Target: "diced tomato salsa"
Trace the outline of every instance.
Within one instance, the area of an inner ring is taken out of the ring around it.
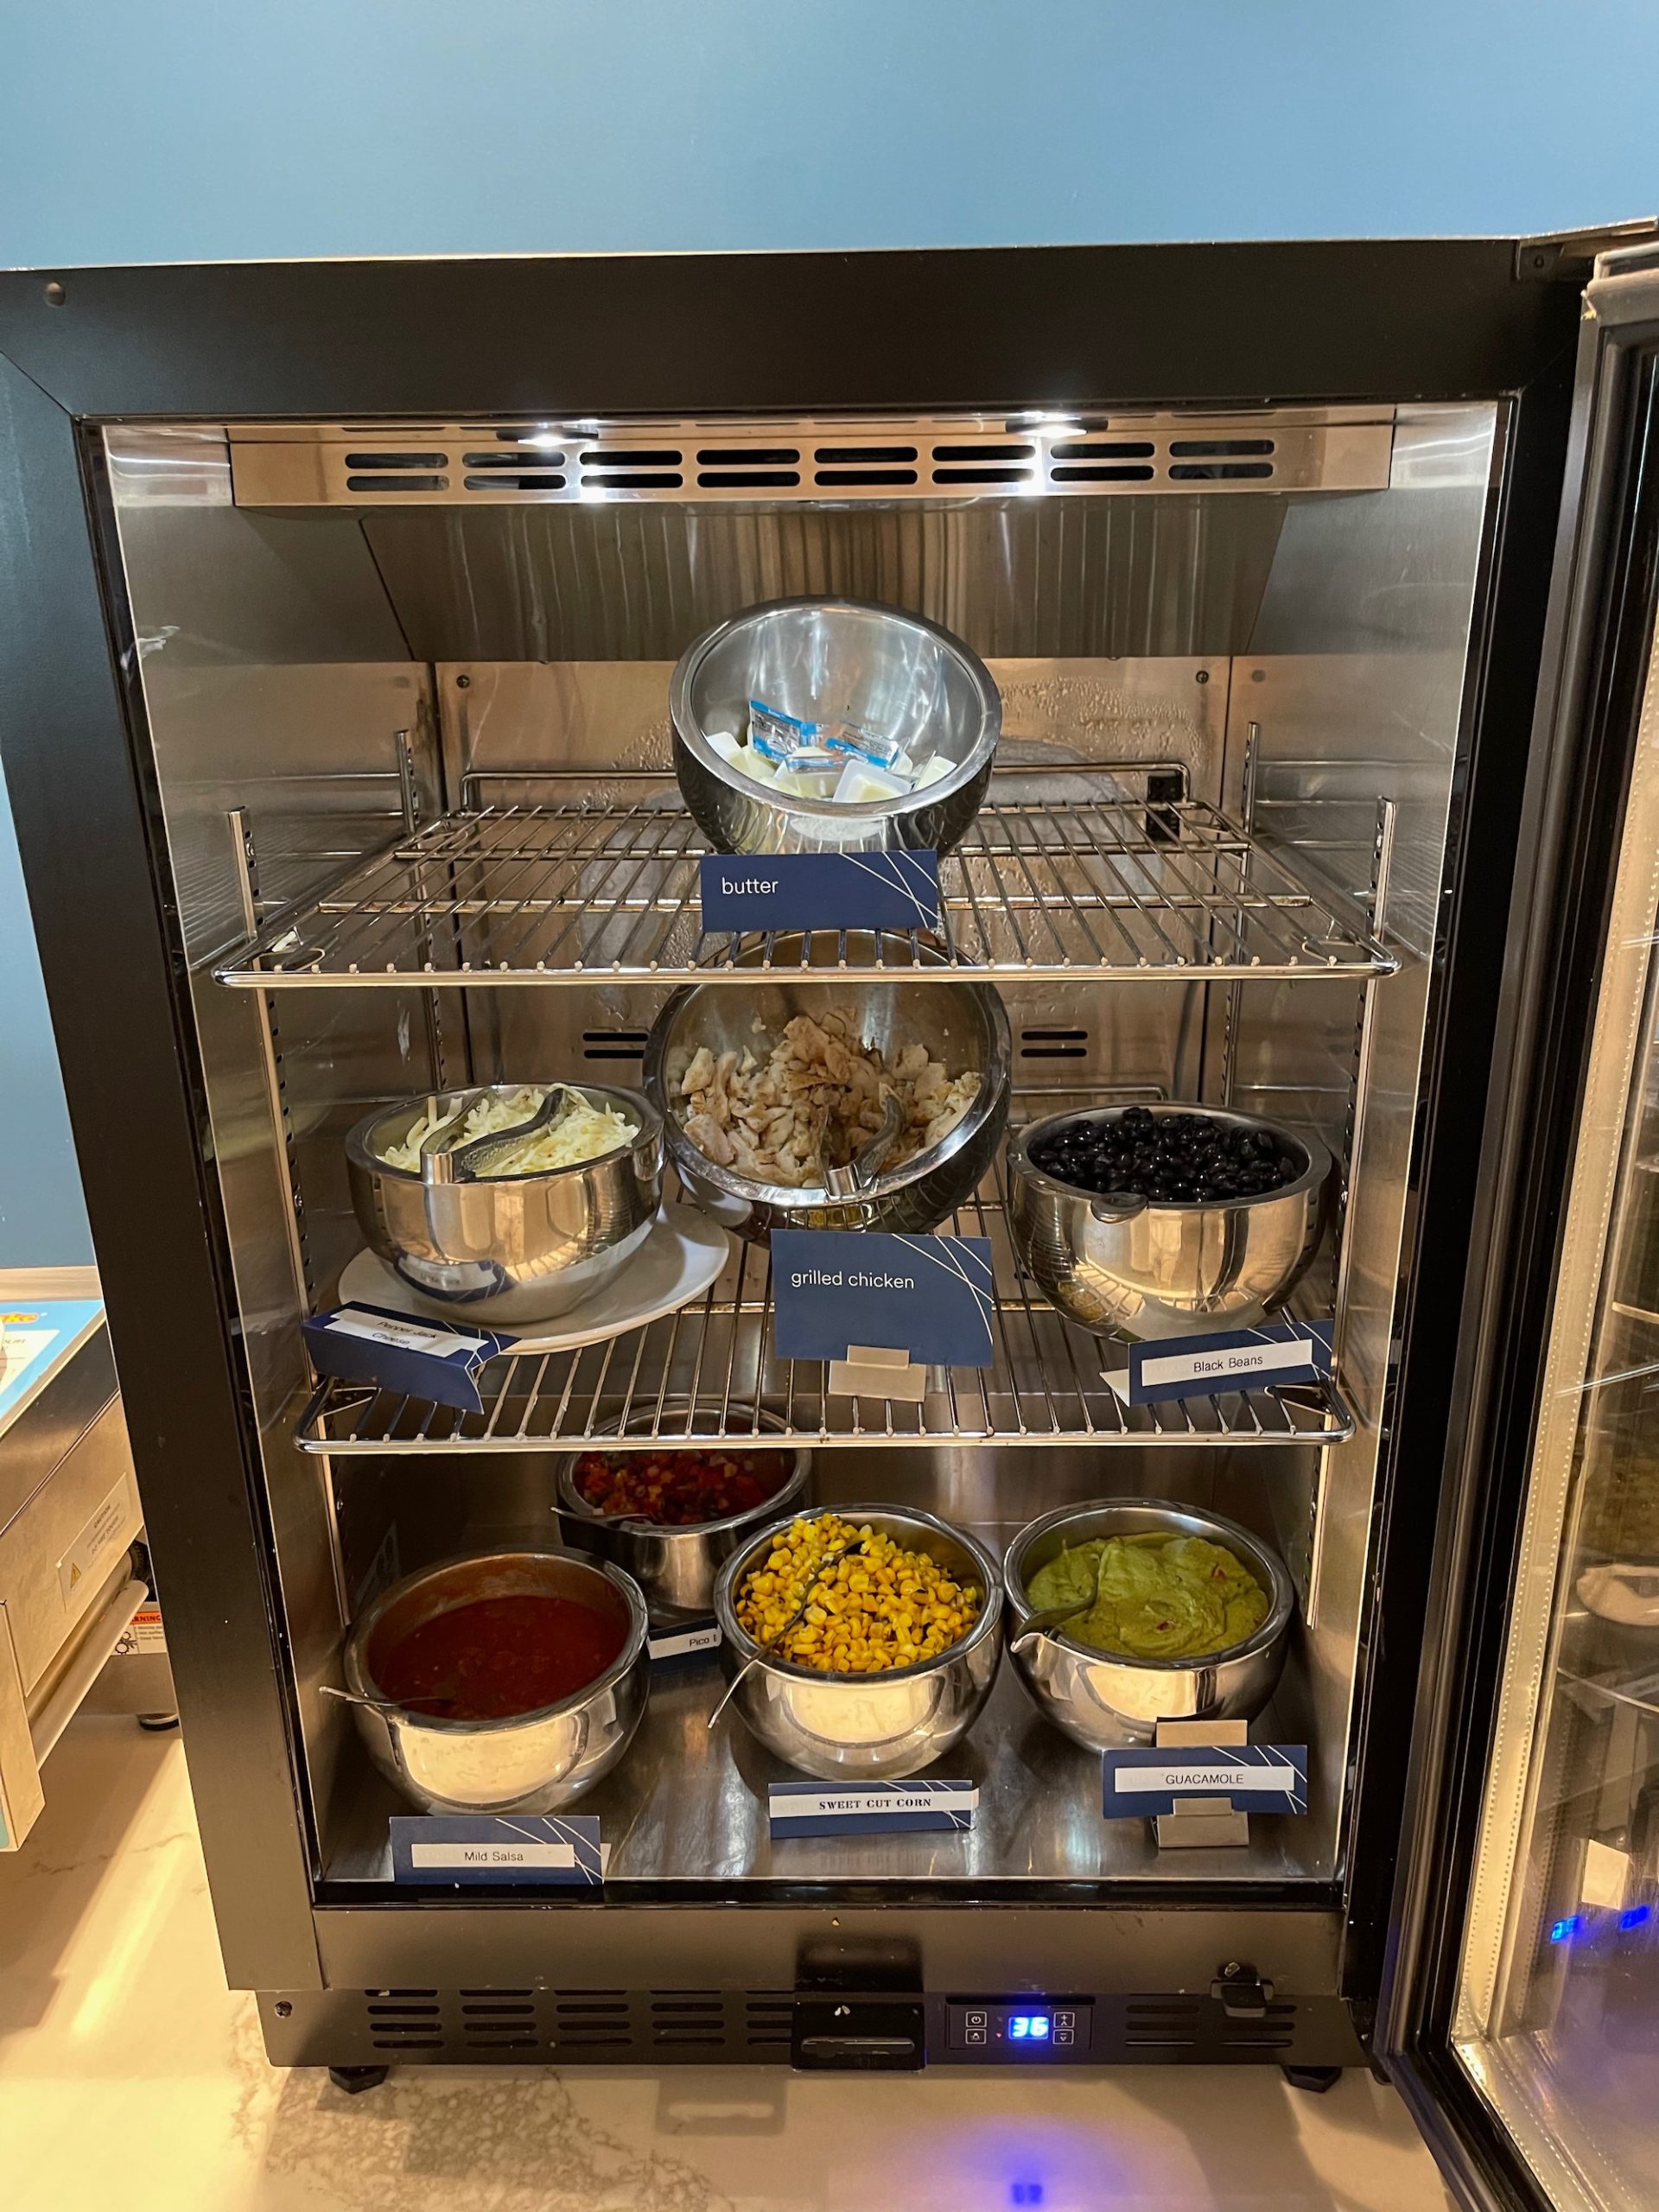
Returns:
[[[776,1495],[787,1479],[793,1455],[780,1450],[731,1450],[718,1447],[582,1453],[575,1470],[575,1487],[586,1503],[607,1516],[630,1516],[672,1528],[701,1525],[761,1506]]]

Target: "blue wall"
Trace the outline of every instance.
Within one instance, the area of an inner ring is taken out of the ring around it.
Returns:
[[[1522,231],[1578,226],[1659,210],[1659,6],[1639,0],[0,0],[0,263],[31,264],[348,254],[789,247]],[[70,1262],[86,1256],[86,1236],[4,811],[0,809],[0,1265]]]

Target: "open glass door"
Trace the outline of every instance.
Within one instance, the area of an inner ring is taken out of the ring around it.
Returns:
[[[1497,1191],[1486,1274],[1476,1276],[1459,1351],[1469,1377],[1443,1501],[1415,1739],[1419,1770],[1381,2046],[1436,2152],[1465,2202],[1587,2212],[1642,2212],[1659,2202],[1659,252],[1650,246],[1605,257],[1587,292],[1579,415],[1582,502],[1565,518],[1546,694],[1531,760],[1537,869],[1511,915],[1512,1019],[1494,1090],[1484,1173]]]
[[[1503,1676],[1452,2026],[1452,2050],[1555,2204],[1626,2212],[1659,2203],[1659,677],[1650,666],[1630,783],[1524,1508]]]

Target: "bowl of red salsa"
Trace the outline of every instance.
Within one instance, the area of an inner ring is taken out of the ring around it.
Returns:
[[[718,1571],[751,1528],[806,1502],[811,1455],[785,1441],[765,1442],[767,1433],[783,1439],[785,1424],[764,1407],[715,1401],[693,1408],[682,1397],[635,1418],[629,1430],[640,1432],[637,1443],[623,1430],[615,1440],[568,1456],[558,1471],[558,1510],[573,1542],[624,1567],[641,1586],[654,1618],[710,1611]],[[726,1432],[724,1437],[696,1434],[699,1427]],[[664,1440],[664,1429],[692,1432]]]
[[[487,1552],[452,1558],[407,1577],[384,1592],[351,1627],[343,1658],[346,1688],[376,1704],[353,1706],[354,1716],[374,1762],[407,1797],[427,1811],[549,1812],[571,1802],[621,1758],[644,1712],[647,1610],[638,1584],[614,1563],[563,1552]]]

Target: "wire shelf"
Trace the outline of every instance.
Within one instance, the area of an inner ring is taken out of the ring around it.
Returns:
[[[771,936],[741,939],[702,928],[698,862],[710,849],[669,783],[640,777],[640,795],[601,804],[496,804],[448,816],[395,842],[326,888],[291,905],[214,967],[219,982],[245,987],[465,986],[611,980],[706,981],[752,976],[756,965],[816,969],[855,982],[921,968],[1039,977],[1285,978],[1389,974],[1399,962],[1355,915],[1296,876],[1283,859],[1203,801],[1158,796],[1158,779],[1071,766],[1041,775],[1021,768],[994,778],[989,798],[958,849],[940,861],[940,933],[891,931],[862,950],[833,930],[792,940],[786,963]]]
[[[1130,1408],[1121,1402],[1103,1377],[1103,1343],[1063,1319],[1021,1275],[1007,1233],[1006,1192],[999,1176],[950,1218],[949,1233],[989,1237],[997,1291],[993,1364],[988,1369],[934,1369],[921,1405],[828,1395],[823,1363],[781,1359],[772,1348],[770,1268],[764,1249],[735,1243],[725,1271],[704,1295],[674,1314],[600,1344],[560,1352],[513,1354],[489,1363],[481,1380],[482,1414],[465,1414],[397,1394],[328,1380],[314,1391],[296,1433],[302,1450],[331,1453],[532,1452],[603,1441],[611,1448],[645,1447],[663,1440],[778,1439],[760,1423],[760,1408],[781,1418],[788,1435],[803,1441],[898,1446],[944,1441],[1249,1446],[1340,1443],[1356,1433],[1354,1418],[1330,1382]]]

